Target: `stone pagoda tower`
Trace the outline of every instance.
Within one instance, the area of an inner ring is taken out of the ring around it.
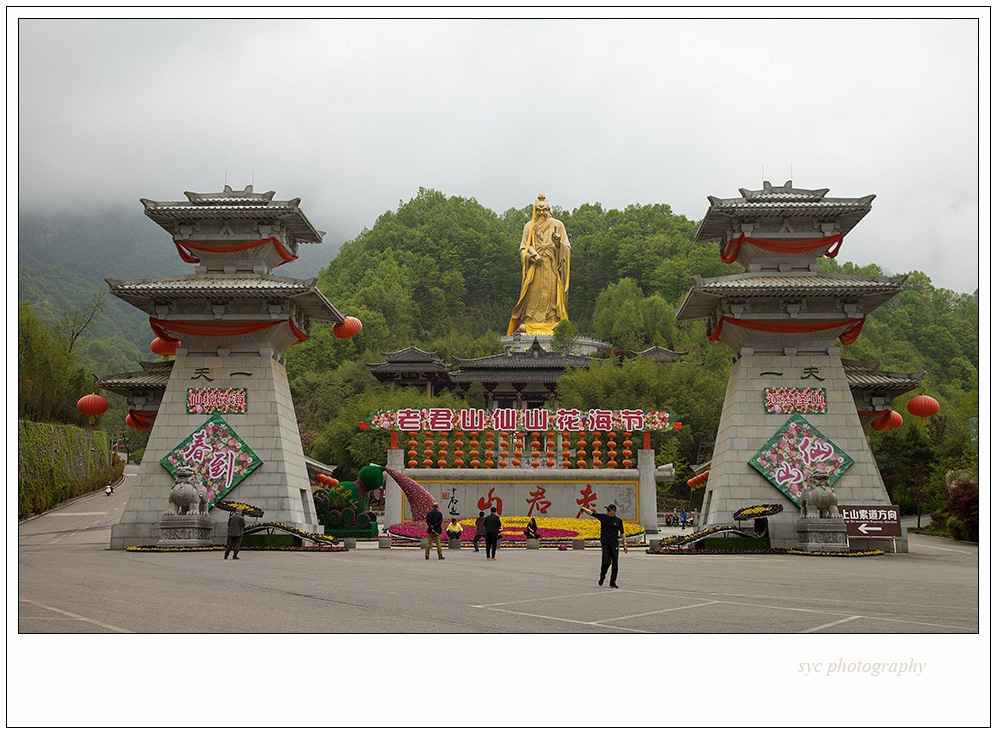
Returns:
[[[890,501],[866,439],[837,343],[850,344],[858,337],[867,314],[901,291],[905,276],[877,277],[820,273],[819,256],[835,257],[845,236],[870,210],[874,195],[858,198],[827,198],[827,190],[797,189],[789,182],[780,187],[764,182],[762,190],[739,189],[742,196],[728,199],[709,197],[710,206],[696,234],[696,241],[718,242],[723,262],[742,264],[745,273],[706,279],[696,278],[677,314],[679,321],[706,320],[710,339],[724,342],[734,354],[702,508],[704,524],[730,523],[737,509],[763,503],[781,503],[785,511],[768,519],[772,546],[793,547],[797,542],[794,524],[799,515],[801,492],[813,471],[827,471],[839,504],[889,505]]]
[[[161,202],[142,199],[146,215],[170,233],[181,260],[195,265],[195,274],[125,281],[107,279],[111,293],[147,313],[154,335],[176,347],[176,355],[153,425],[134,489],[119,523],[112,528],[111,548],[154,543],[160,538],[158,526],[179,466],[193,466],[206,490],[215,541],[225,539],[227,512],[212,509],[221,498],[262,507],[265,520],[320,533],[282,353],[291,346],[308,339],[312,322],[343,322],[344,316],[315,287],[315,280],[273,276],[272,269],[296,259],[299,243],[320,243],[324,233],[314,228],[299,207],[300,200],[274,201],[274,192],[233,191],[228,185],[222,193],[207,194],[186,192],[187,201]]]

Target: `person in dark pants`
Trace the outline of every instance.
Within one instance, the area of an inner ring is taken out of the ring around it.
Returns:
[[[245,524],[245,520],[241,510],[237,509],[229,516],[228,523],[228,533],[226,547],[224,554],[224,559],[228,559],[229,553],[233,553],[233,559],[237,560],[243,537]]]
[[[603,585],[607,570],[611,565],[610,587],[618,588],[616,582],[618,573],[619,537],[622,537],[624,553],[628,553],[628,549],[622,520],[616,516],[616,504],[606,506],[606,514],[594,512],[587,508],[582,506],[581,510],[600,522],[601,526],[600,538],[602,553],[600,574],[598,582],[599,586]]]
[[[499,534],[501,530],[501,520],[495,508],[492,507],[488,516],[484,519],[486,555],[488,559],[494,560],[498,546]]]
[[[475,535],[473,543],[474,545],[474,552],[479,552],[479,541],[485,537],[484,523],[485,521],[485,513],[481,510],[478,517],[475,522]]]
[[[427,534],[427,542],[425,552],[425,559],[428,560],[432,544],[436,545],[439,559],[444,559],[441,543],[442,525],[443,516],[438,506],[438,503],[434,503],[432,509],[426,514]]]

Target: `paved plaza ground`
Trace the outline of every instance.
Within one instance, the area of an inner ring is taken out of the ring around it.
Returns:
[[[108,550],[110,527],[120,517],[133,477],[129,475],[112,496],[93,495],[18,525],[18,631],[24,633],[138,632],[143,633],[403,633],[974,633],[979,631],[979,546],[911,534],[911,553],[860,558],[754,555],[659,556],[638,547],[621,556],[620,590],[596,586],[600,550],[501,549],[495,562],[469,548],[446,551],[446,560],[426,559],[418,548],[378,549],[372,542],[341,554],[243,550],[239,561],[224,561],[220,552],[142,553]]]

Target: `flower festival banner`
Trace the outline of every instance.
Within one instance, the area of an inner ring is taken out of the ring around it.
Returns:
[[[766,414],[788,414],[796,413],[825,414],[827,410],[827,396],[825,388],[818,387],[814,388],[810,387],[801,388],[789,387],[764,388],[764,409]]]
[[[212,507],[258,467],[262,465],[261,461],[244,441],[216,412],[198,429],[161,460],[161,464],[175,479],[177,467],[187,465],[194,468],[198,478],[205,488],[208,506]]]
[[[803,487],[812,473],[817,470],[828,472],[831,486],[853,464],[853,460],[810,424],[804,417],[796,413],[785,424],[748,463],[794,503],[800,507]]]
[[[190,388],[187,392],[187,404],[186,413],[191,414],[211,414],[215,413],[242,414],[247,413],[247,388],[201,388]]]
[[[625,410],[618,411],[597,409],[586,411],[574,409],[521,409],[501,408],[488,411],[483,409],[412,408],[375,412],[364,421],[370,428],[408,432],[429,431],[482,431],[486,430],[507,431],[557,431],[562,432],[607,431],[637,432],[656,430],[676,430],[682,428],[680,423],[671,421],[668,413],[663,411]]]

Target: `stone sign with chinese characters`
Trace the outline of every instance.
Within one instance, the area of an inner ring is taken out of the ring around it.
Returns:
[[[243,388],[215,388],[202,387],[187,389],[187,414],[205,414],[209,415],[214,413],[237,414],[247,413],[247,390]]]
[[[440,408],[418,409],[411,408],[376,412],[367,418],[365,423],[372,428],[409,432],[416,431],[482,431],[486,430],[505,431],[555,431],[562,432],[607,431],[637,432],[657,430],[667,431],[681,427],[671,421],[668,413],[661,411],[623,410],[618,411],[595,409],[584,411],[573,409],[524,409],[499,408],[487,411],[483,409],[457,409]]]
[[[585,480],[571,481],[552,476],[547,480],[532,478],[512,479],[470,480],[460,477],[445,479],[445,475],[441,474],[440,480],[423,478],[418,481],[439,503],[445,517],[476,518],[481,510],[487,514],[492,506],[500,515],[545,518],[582,518],[582,507],[604,513],[604,507],[610,503],[616,503],[618,516],[626,520],[638,521],[638,480]],[[404,509],[404,520],[411,520],[411,511],[406,502]]]
[[[764,409],[766,414],[784,414],[788,415],[794,413],[825,414],[827,410],[827,403],[826,388],[814,387],[774,387],[764,389]]]
[[[831,486],[851,465],[854,461],[799,414],[793,414],[781,429],[749,460],[748,464],[797,505],[801,505],[801,498],[805,483],[815,470],[828,472]]]
[[[248,445],[225,421],[219,414],[215,413],[204,424],[161,460],[161,464],[175,479],[178,467],[186,465],[194,468],[198,478],[205,486],[209,509],[263,463]]]

